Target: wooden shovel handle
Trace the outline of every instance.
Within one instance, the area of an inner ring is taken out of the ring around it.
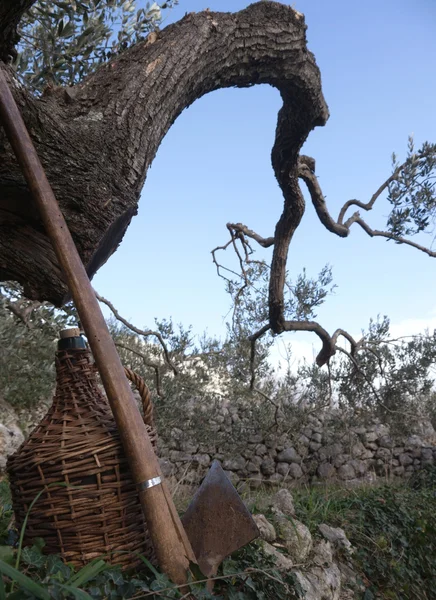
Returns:
[[[14,98],[9,88],[4,70],[0,67],[0,119],[22,170],[45,228],[46,233],[52,244],[75,304],[101,377],[130,467],[134,482],[140,486],[162,475],[146,426],[141,417],[115,346],[85,269],[60,208],[52,190]],[[186,584],[189,561],[196,560],[171,498],[167,493],[164,483],[140,491],[139,496],[147,524],[160,566],[175,583]]]

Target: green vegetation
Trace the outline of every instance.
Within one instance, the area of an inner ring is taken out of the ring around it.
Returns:
[[[406,426],[409,432],[412,418],[435,418],[434,366],[436,358],[436,331],[396,340],[391,340],[388,317],[372,320],[363,338],[363,351],[350,358],[341,353],[331,358],[328,369],[303,363],[296,372],[291,369],[293,358],[289,353],[287,369],[277,370],[270,360],[273,337],[268,335],[258,342],[254,364],[251,363],[250,324],[256,321],[258,312],[266,308],[266,291],[261,287],[264,293],[257,295],[259,289],[243,292],[236,302],[231,289],[229,294],[234,310],[227,324],[227,334],[224,340],[194,334],[191,328],[165,320],[155,322],[154,327],[144,326],[142,331],[118,315],[108,322],[123,363],[143,377],[150,387],[157,410],[159,429],[182,421],[208,440],[212,434],[205,426],[205,413],[191,410],[193,399],[213,416],[220,408],[223,396],[234,403],[243,402],[255,412],[255,421],[260,429],[280,432],[282,427],[288,430],[304,419],[306,413],[324,409],[333,400],[356,424],[377,417],[394,429]],[[77,316],[71,304],[59,310],[48,304],[26,300],[18,284],[0,284],[0,397],[16,409],[28,409],[51,397],[54,385],[54,356],[59,329],[77,324]],[[328,295],[332,277],[323,273],[320,281],[301,279],[298,288],[298,300],[292,310],[295,318],[304,310],[314,317],[316,308]],[[252,390],[250,381],[254,371],[257,376]],[[237,432],[233,429],[232,436],[237,439]],[[200,421],[196,428],[195,419]]]
[[[294,490],[294,496],[297,518],[307,525],[314,536],[319,536],[318,525],[325,523],[343,528],[355,549],[350,559],[366,591],[358,596],[365,600],[429,600],[434,597],[436,579],[436,469],[432,468],[415,475],[407,484],[350,490],[338,488],[317,488]],[[3,574],[4,587],[0,587],[0,599],[36,598],[57,600],[67,598],[85,599],[160,598],[182,598],[183,593],[144,559],[144,568],[134,573],[126,573],[105,563],[103,557],[76,571],[69,565],[64,565],[57,556],[44,556],[42,540],[30,548],[23,548],[17,565],[17,534],[10,525],[12,516],[8,486],[2,481],[0,488],[1,503],[0,518],[0,570]],[[200,575],[193,570],[191,582],[192,597],[204,599],[210,598],[242,600],[302,598],[302,593],[292,574],[277,570],[272,558],[263,554],[256,542],[224,561],[215,584],[213,597],[206,591]],[[265,490],[250,502],[261,507],[265,502]]]
[[[436,469],[432,468],[418,473],[405,485],[361,488],[355,490],[337,489],[314,489],[298,491],[294,496],[298,518],[315,533],[319,524],[324,523],[343,528],[355,549],[353,561],[366,587],[364,600],[379,598],[386,600],[422,600],[434,598],[436,586]]]
[[[65,1],[37,0],[21,20],[19,28],[21,39],[13,65],[23,83],[29,88],[40,93],[49,86],[72,86],[94,70],[99,65],[120,53],[135,43],[142,40],[152,31],[159,27],[163,20],[162,10],[168,9],[177,4],[177,0],[169,0],[160,4],[147,2],[145,7],[137,8],[135,0],[71,0]]]
[[[0,397],[16,408],[31,408],[41,401],[51,397],[55,381],[54,357],[59,330],[75,324],[74,312],[71,307],[61,311],[48,304],[33,303],[22,297],[20,287],[10,283],[6,294],[4,286],[0,286]]]

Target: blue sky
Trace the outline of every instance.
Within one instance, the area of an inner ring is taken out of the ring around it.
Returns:
[[[204,97],[185,110],[168,133],[147,176],[137,215],[133,220],[118,251],[95,276],[93,286],[139,327],[153,325],[155,316],[193,325],[195,333],[224,334],[224,318],[230,307],[222,279],[218,279],[209,251],[227,240],[226,222],[241,222],[265,236],[271,235],[282,208],[283,198],[272,171],[270,159],[278,111],[281,105],[278,92],[267,85],[246,89],[219,90]],[[413,133],[417,146],[425,140],[436,142],[436,120],[434,114],[436,91],[435,67],[436,61],[436,3],[432,0],[370,0],[363,3],[346,0],[300,0],[291,4],[306,16],[308,47],[314,53],[322,74],[323,90],[332,115],[326,126],[311,132],[303,151],[316,159],[316,170],[330,210],[336,218],[341,205],[351,197],[366,201],[390,174],[392,150],[404,157],[408,135]],[[288,262],[291,277],[305,268],[314,277],[327,262],[332,266],[336,291],[319,310],[317,320],[331,332],[339,326],[357,335],[373,316],[388,314],[398,335],[436,326],[436,261],[413,249],[370,238],[356,227],[345,241],[330,233],[320,224],[309,201],[305,215],[291,246]],[[251,4],[242,0],[181,0],[166,21],[179,20],[186,12],[209,10],[237,11]],[[286,342],[291,342],[295,356],[309,356],[320,348],[316,336],[286,333]],[[385,203],[366,218],[373,227],[382,228],[389,209]]]

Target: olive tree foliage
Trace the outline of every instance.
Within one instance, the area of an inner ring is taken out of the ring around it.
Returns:
[[[390,325],[387,316],[371,321],[367,331],[364,335],[367,351],[353,361],[343,361],[333,370],[340,401],[344,405],[360,408],[368,406],[386,413],[403,415],[407,414],[412,415],[424,408],[429,408],[428,403],[435,399],[434,379],[436,374],[436,330],[415,336],[405,336],[394,340],[390,339],[389,329]]]
[[[38,303],[32,302],[23,297],[21,289],[16,285],[0,286],[0,397],[14,407],[19,408],[33,407],[41,401],[49,398],[54,388],[55,377],[54,358],[59,331],[66,327],[73,326],[78,320],[71,306],[60,312],[48,303]]]
[[[353,355],[343,348],[330,360],[328,371],[317,369],[315,365],[303,365],[299,370],[299,375],[306,384],[305,402],[310,406],[316,406],[319,398],[331,397],[333,405],[339,407],[343,413],[359,422],[376,417],[400,429],[410,430],[411,423],[423,417],[430,417],[436,427],[436,331],[427,331],[422,334],[393,338],[390,332],[390,322],[387,316],[370,320],[367,330],[362,331],[362,342]]]
[[[73,86],[100,65],[134,44],[144,39],[151,32],[157,29],[163,20],[162,11],[176,5],[178,0],[169,0],[159,5],[155,2],[147,3],[145,7],[137,8],[135,0],[38,0],[23,17],[20,22],[18,32],[21,39],[12,63],[23,84],[39,92],[51,86]]]
[[[191,404],[207,406],[210,412],[219,411],[222,402],[247,403],[260,412],[264,421],[271,422],[271,416],[282,402],[292,403],[297,390],[295,376],[289,371],[280,375],[270,361],[270,350],[275,338],[269,333],[258,344],[254,368],[252,358],[252,345],[249,339],[249,333],[254,323],[262,321],[267,305],[268,268],[264,262],[258,262],[252,266],[258,278],[256,286],[249,286],[241,292],[229,278],[227,285],[230,310],[227,315],[226,332],[223,340],[205,335],[195,336],[191,328],[186,328],[181,324],[175,325],[171,319],[156,321],[153,329],[140,329],[120,317],[114,306],[103,299],[111,308],[115,316],[110,322],[111,331],[123,362],[144,377],[153,389],[157,411],[161,422],[166,424],[186,417],[186,407]],[[332,277],[330,267],[325,267],[317,279],[309,279],[305,273],[300,275],[293,286],[294,304],[289,306],[289,313],[293,317],[303,314],[315,315],[316,307],[321,304],[332,288]],[[250,381],[256,379],[256,385],[250,386]],[[155,343],[157,335],[162,343]],[[197,415],[200,419],[204,419],[203,415]]]
[[[406,236],[413,236],[423,232],[434,234],[436,215],[436,145],[425,142],[419,150],[415,150],[413,137],[409,137],[407,158],[403,166],[399,164],[397,157],[394,152],[392,159],[394,172],[399,174],[390,181],[388,188],[389,193],[388,199],[392,208],[387,220],[387,231],[397,238],[402,239]]]

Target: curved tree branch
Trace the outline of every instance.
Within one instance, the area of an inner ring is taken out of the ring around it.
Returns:
[[[324,366],[336,352],[336,347],[332,338],[324,328],[316,322],[312,321],[284,321],[284,331],[306,331],[313,332],[321,339],[323,346],[316,359],[317,366]]]
[[[329,212],[322,192],[315,174],[315,161],[313,159],[313,165],[311,169],[303,159],[309,157],[300,157],[299,171],[299,177],[306,183],[316,212],[322,224],[331,232],[341,237],[347,237],[349,234],[349,229],[340,223],[334,221]]]
[[[341,329],[337,329],[332,336],[318,323],[313,321],[304,321],[288,320],[283,322],[284,331],[306,331],[315,333],[321,340],[323,345],[321,351],[317,354],[316,362],[318,366],[328,365],[330,359],[338,350],[342,351],[353,358],[353,363],[355,363],[355,356],[358,350],[361,349],[365,341],[364,337],[358,342],[347,332]],[[256,343],[265,333],[271,329],[268,323],[248,338],[251,343],[250,360],[251,379],[250,380],[250,389],[255,390],[256,375],[255,370]],[[351,350],[349,353],[336,344],[340,336],[344,337],[351,344]]]
[[[351,354],[354,356],[356,352],[360,349],[364,342],[364,338],[363,338],[357,342],[354,339],[349,333],[342,329],[337,329],[332,336],[332,343],[336,346],[337,341],[340,336],[344,337],[350,344],[351,348]]]
[[[364,203],[354,199],[347,201],[341,209],[339,215],[337,222],[330,216],[322,191],[315,173],[314,165],[315,163],[314,159],[310,159],[313,163],[313,169],[309,168],[304,160],[309,158],[301,156],[299,167],[299,176],[306,184],[310,194],[316,212],[322,224],[330,231],[341,237],[347,237],[350,232],[351,224],[356,223],[371,237],[381,237],[392,240],[399,244],[408,245],[417,249],[431,257],[436,257],[436,252],[409,239],[399,236],[387,231],[383,231],[372,229],[361,217],[359,212],[355,212],[343,223],[347,210],[352,206],[357,206],[367,211],[371,211],[376,201],[391,182],[396,180],[404,167],[406,162],[396,168],[394,172],[378,189],[373,195],[368,203]]]
[[[347,201],[341,209],[338,218],[338,223],[342,224],[346,213],[349,208],[354,205],[367,211],[372,209],[376,201],[389,185],[398,178],[399,175],[406,165],[406,163],[401,164],[403,165],[398,166],[392,174],[378,189],[373,195],[368,203],[363,203],[355,199]]]
[[[436,251],[433,251],[429,248],[416,243],[406,238],[399,236],[397,236],[389,232],[377,230],[372,229],[360,216],[357,211],[346,223],[350,226],[354,222],[358,224],[370,237],[381,237],[392,240],[399,244],[408,245],[417,249],[431,257],[436,257]]]
[[[130,330],[139,335],[145,337],[153,336],[157,338],[162,348],[166,362],[171,368],[175,375],[177,375],[178,371],[175,365],[171,360],[168,349],[164,340],[162,336],[159,332],[151,330],[142,330],[138,328],[129,322],[120,315],[112,303],[108,300],[103,297],[94,290],[94,292],[98,300],[103,303],[109,307],[116,319],[126,326]]]
[[[268,83],[279,90],[284,103],[279,113],[272,159],[275,173],[285,199],[285,207],[275,233],[272,286],[273,307],[271,321],[276,332],[280,329],[280,287],[284,284],[280,273],[290,240],[305,207],[298,185],[297,160],[299,151],[311,129],[326,122],[329,114],[321,91],[320,75],[313,56],[307,49],[304,16],[289,7],[278,3],[260,1],[235,14],[207,12],[187,15],[184,19],[126,51],[70,90],[55,89],[38,100],[13,83],[13,75],[7,73],[13,91],[88,272],[92,276],[118,246],[131,219],[137,210],[137,204],[147,171],[164,136],[178,115],[198,98],[218,88]],[[47,299],[59,305],[64,301],[66,290],[56,259],[37,215],[32,210],[28,191],[8,145],[0,130],[0,278],[17,279],[26,286],[26,295],[34,299]]]
[[[241,223],[227,223],[227,229],[237,232],[245,236],[254,240],[261,246],[265,248],[268,248],[274,245],[275,239],[272,237],[264,238],[246,226]]]

